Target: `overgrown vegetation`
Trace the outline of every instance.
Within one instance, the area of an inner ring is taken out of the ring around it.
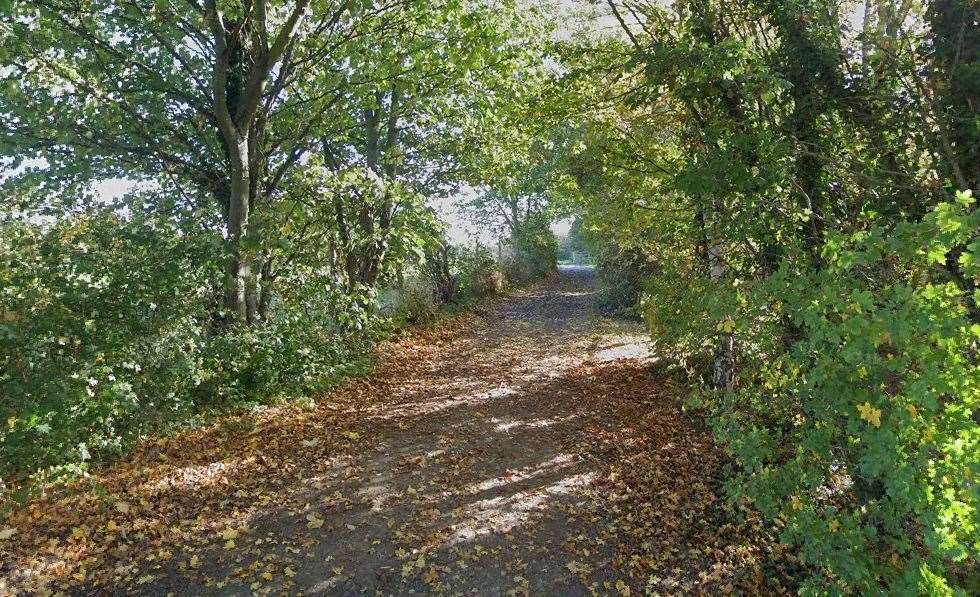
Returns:
[[[697,383],[692,404],[700,406],[737,465],[729,484],[731,497],[763,512],[811,568],[805,592],[922,594],[977,593],[978,501],[980,311],[976,310],[980,219],[976,208],[978,59],[977,6],[959,2],[850,4],[825,1],[724,3],[696,0],[666,6],[628,1],[608,4],[623,38],[580,38],[565,48],[577,65],[564,79],[576,102],[599,106],[576,125],[582,144],[568,155],[566,189],[585,216],[611,291],[629,298],[642,279],[642,305],[654,343]],[[634,254],[656,267],[629,275]],[[605,85],[596,85],[593,73],[604,73]]]

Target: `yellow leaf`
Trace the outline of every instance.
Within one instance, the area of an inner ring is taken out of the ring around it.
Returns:
[[[619,593],[625,597],[630,597],[630,589],[628,585],[622,580],[616,580],[616,588],[619,592]]]
[[[907,412],[909,413],[910,417],[914,418],[918,418],[919,414],[918,410],[917,409],[914,405],[910,404],[909,403],[906,407]]]
[[[0,531],[0,540],[6,540],[11,538],[18,531],[14,528],[7,528]]]
[[[731,319],[720,322],[717,327],[718,330],[726,333],[730,333],[734,332],[736,325]]]
[[[261,575],[264,579],[268,581],[272,581],[273,579],[273,575],[271,572],[267,571]]]
[[[840,523],[836,520],[831,520],[829,524],[828,523],[828,528],[831,533],[835,532],[839,529],[840,525]]]
[[[322,527],[325,521],[315,513],[312,513],[306,516],[308,521],[307,527],[311,529],[317,529]]]
[[[236,545],[235,541],[233,540],[229,540],[225,542],[224,547],[226,549],[233,549]]]
[[[295,572],[292,568],[287,566],[283,571],[284,576],[288,578],[292,578],[294,577],[296,573]]]
[[[112,532],[112,531],[116,531],[118,529],[118,525],[116,524],[114,520],[110,520],[106,525],[106,530]]]
[[[221,538],[227,541],[231,541],[235,540],[238,536],[239,532],[235,529],[227,529],[221,533]]]
[[[81,527],[76,527],[72,529],[72,537],[76,539],[81,539],[85,537],[86,533],[85,529]]]
[[[120,513],[124,514],[128,514],[131,509],[131,505],[124,501],[116,502],[115,507]]]
[[[197,568],[200,564],[200,560],[199,556],[195,554],[196,555],[192,556],[189,562],[190,567],[195,568]]]
[[[864,420],[875,427],[880,427],[882,411],[879,409],[873,407],[868,401],[856,407],[862,420]]]
[[[360,434],[356,432],[347,431],[341,432],[342,436],[352,440],[356,440],[360,438]]]
[[[795,495],[791,497],[791,505],[793,509],[798,510],[802,508],[802,502],[799,497]]]

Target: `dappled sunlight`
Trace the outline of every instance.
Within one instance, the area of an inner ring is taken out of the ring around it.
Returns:
[[[497,478],[489,479],[468,486],[462,489],[461,493],[475,494],[486,491],[525,481],[544,474],[553,474],[555,470],[568,466],[573,461],[569,454],[560,454],[526,471],[516,471],[506,470],[503,475]]]
[[[575,417],[573,416],[558,418],[541,418],[528,421],[522,420],[512,420],[506,421],[493,418],[490,421],[495,424],[494,431],[505,433],[522,428],[527,428],[531,429],[548,427],[554,424],[571,421]]]
[[[143,490],[153,493],[174,489],[187,490],[198,490],[221,483],[227,483],[229,474],[233,473],[244,462],[236,460],[231,462],[225,461],[215,462],[205,465],[189,465],[180,467],[165,474],[160,478],[138,487],[138,491]],[[254,462],[254,458],[249,458],[245,462]]]
[[[652,357],[649,342],[641,338],[633,338],[615,345],[600,349],[594,353],[591,358],[598,362],[612,362],[624,359],[646,359]]]
[[[563,478],[548,486],[529,492],[523,492],[481,500],[469,506],[465,512],[465,518],[448,540],[448,544],[474,540],[491,533],[507,533],[519,525],[527,522],[530,514],[546,506],[550,499],[577,491],[589,485],[593,479],[592,473],[582,473]]]

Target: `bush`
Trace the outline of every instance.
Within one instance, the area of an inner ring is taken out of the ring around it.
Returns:
[[[638,312],[640,304],[647,282],[656,272],[656,265],[652,259],[641,250],[631,247],[624,247],[611,243],[597,242],[592,243],[598,284],[601,290],[601,301],[604,307],[610,310],[631,314]]]
[[[513,251],[513,257],[505,268],[507,278],[518,283],[525,283],[555,273],[557,269],[558,242],[556,237],[549,227],[550,220],[542,216],[529,218],[513,232],[508,242]]]
[[[461,281],[460,285],[464,295],[478,298],[499,294],[504,288],[506,281],[504,273],[490,252],[481,247],[477,247],[463,250],[459,258],[459,265]]]
[[[972,211],[973,199],[962,193],[956,202],[938,206],[922,223],[901,223],[889,231],[875,226],[854,235],[830,235],[822,251],[823,267],[794,272],[786,262],[777,273],[753,287],[743,288],[735,301],[713,303],[718,328],[741,339],[738,389],[730,395],[706,396],[714,430],[741,467],[730,488],[733,497],[746,498],[782,528],[782,540],[799,545],[804,560],[818,568],[808,590],[867,594],[886,589],[895,594],[944,594],[956,589],[977,593],[978,493],[976,482],[980,437],[976,416],[980,400],[980,324],[968,318],[968,291],[943,268],[952,254],[968,277],[980,275],[980,212]]]
[[[431,248],[426,254],[424,268],[430,281],[435,297],[443,304],[454,303],[458,304],[499,293],[504,287],[504,276],[490,252],[481,247],[464,247],[454,246],[447,243],[440,243],[437,247]]]
[[[0,328],[0,414],[6,422],[0,436],[4,457],[0,461],[0,475],[67,462],[84,462],[97,453],[116,452],[142,430],[156,427],[159,418],[189,410],[190,389],[199,371],[200,362],[190,345],[202,335],[200,323],[193,320],[210,296],[209,267],[195,259],[212,239],[184,236],[166,219],[138,218],[126,223],[113,214],[99,213],[70,219],[47,228],[21,223],[5,223],[0,238],[0,310],[4,315]]]
[[[0,476],[7,478],[54,467],[78,472],[90,461],[120,453],[131,442],[172,425],[180,425],[210,410],[312,392],[357,365],[371,334],[349,298],[328,285],[306,277],[287,301],[282,299],[269,319],[251,327],[218,325],[214,317],[220,294],[220,270],[210,257],[220,253],[220,236],[182,227],[171,217],[134,213],[124,218],[109,209],[71,217],[46,226],[16,221],[0,223],[0,422]]]
[[[417,324],[432,321],[436,315],[436,299],[429,277],[414,274],[405,277],[400,284],[387,289],[382,292],[382,301],[381,313],[399,323]]]

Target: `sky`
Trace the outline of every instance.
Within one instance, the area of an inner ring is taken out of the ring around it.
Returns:
[[[497,240],[496,236],[471,224],[462,210],[457,204],[473,195],[475,192],[471,187],[463,190],[458,197],[434,200],[429,203],[447,225],[447,235],[454,244],[468,244],[476,242],[486,246],[496,245]],[[130,180],[119,178],[111,178],[94,183],[93,190],[101,197],[108,200],[118,197],[133,189],[136,183]],[[572,224],[572,219],[563,219],[552,224],[552,230],[561,237],[567,234]]]

